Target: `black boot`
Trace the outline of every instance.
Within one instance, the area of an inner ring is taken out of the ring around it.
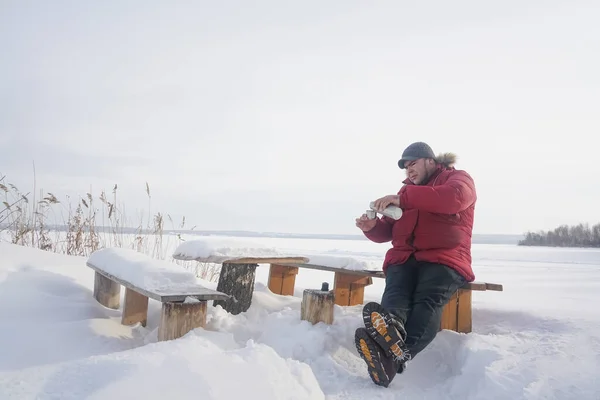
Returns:
[[[358,353],[367,364],[369,376],[376,385],[382,386],[387,388],[398,372],[403,372],[404,368],[404,363],[396,360],[392,356],[387,356],[376,342],[372,338],[368,333],[366,329],[361,327],[356,330],[355,335],[355,343]]]
[[[373,302],[369,302],[363,308],[363,319],[367,332],[385,353],[388,357],[392,357],[397,361],[403,363],[411,358],[405,345],[406,332],[401,322],[394,317],[394,315],[386,311],[380,304]]]

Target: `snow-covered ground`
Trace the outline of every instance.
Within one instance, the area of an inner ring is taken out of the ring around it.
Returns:
[[[508,245],[473,245],[474,267],[478,280],[504,284],[504,292],[474,292],[473,333],[464,335],[442,330],[434,340],[387,389],[373,385],[354,349],[353,332],[361,324],[360,307],[336,307],[334,325],[311,325],[299,319],[300,299],[303,288],[318,288],[323,280],[332,284],[333,273],[302,269],[297,278],[295,297],[274,296],[266,287],[268,266],[260,266],[251,310],[233,317],[218,307],[209,306],[208,326],[171,342],[156,342],[160,304],[150,299],[148,327],[120,325],[120,311],[103,308],[92,299],[94,272],[86,266],[84,257],[71,257],[0,242],[0,399],[201,399],[589,399],[600,399],[600,250],[540,248],[526,248]],[[362,241],[259,238],[264,245],[284,249],[303,249],[312,254],[333,255],[380,261],[388,246]],[[365,290],[366,301],[380,299],[384,281],[377,279]],[[209,288],[217,288],[214,282],[199,281]]]

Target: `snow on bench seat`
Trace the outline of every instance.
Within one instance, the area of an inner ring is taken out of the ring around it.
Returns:
[[[105,248],[91,254],[87,262],[89,267],[109,278],[141,293],[148,297],[161,302],[180,302],[190,297],[200,300],[216,300],[225,299],[229,296],[217,291],[209,289],[199,284],[196,277],[193,273],[174,263],[155,259],[134,250],[123,248]]]
[[[174,339],[183,335],[192,329],[206,326],[206,309],[208,300],[227,300],[230,296],[224,293],[207,288],[199,284],[195,275],[176,264],[155,259],[131,249],[119,248],[105,248],[92,253],[85,264],[95,271],[94,290],[94,298],[107,308],[120,309],[120,289],[122,284],[126,289],[121,323],[125,325],[140,323],[145,326],[147,321],[148,299],[151,298],[162,303],[162,310],[158,333],[158,340]]]
[[[237,263],[241,264],[250,263],[309,264],[315,266],[320,266],[334,270],[339,269],[358,271],[381,271],[382,258],[367,255],[355,256],[349,256],[345,253],[341,254],[336,250],[324,252],[319,252],[303,249],[285,249],[272,247],[250,240],[206,236],[201,239],[196,239],[184,242],[177,247],[173,255],[174,259],[214,263]]]

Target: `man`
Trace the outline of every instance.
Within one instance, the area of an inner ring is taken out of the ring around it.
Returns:
[[[357,328],[355,335],[355,343],[359,354],[367,364],[369,375],[375,384],[387,387],[396,375],[404,371],[406,363],[429,345],[438,332],[443,308],[457,289],[475,279],[471,265],[471,242],[476,194],[473,180],[467,172],[453,168],[457,157],[451,153],[442,154],[436,157],[430,146],[422,142],[416,142],[407,147],[398,163],[399,168],[405,169],[407,178],[397,194],[385,196],[375,201],[375,206],[380,212],[389,205],[400,207],[404,213],[398,221],[384,216],[371,219],[364,213],[355,223],[371,241],[379,243],[391,241],[393,245],[386,254],[383,266],[386,284],[380,305],[373,302],[366,304],[363,309],[364,328]]]

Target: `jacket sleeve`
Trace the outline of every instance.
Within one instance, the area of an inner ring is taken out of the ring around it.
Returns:
[[[393,222],[389,220],[385,216],[381,218],[377,218],[377,222],[374,228],[366,232],[363,232],[366,237],[370,240],[377,243],[382,243],[387,242],[392,240],[392,232]]]
[[[400,199],[400,204],[402,208],[413,209],[417,209],[430,212],[444,214],[455,214],[464,210],[473,204],[476,199],[476,192],[474,182],[470,175],[463,171],[455,171],[448,179],[445,183],[437,186],[429,186],[407,185],[401,190]]]

